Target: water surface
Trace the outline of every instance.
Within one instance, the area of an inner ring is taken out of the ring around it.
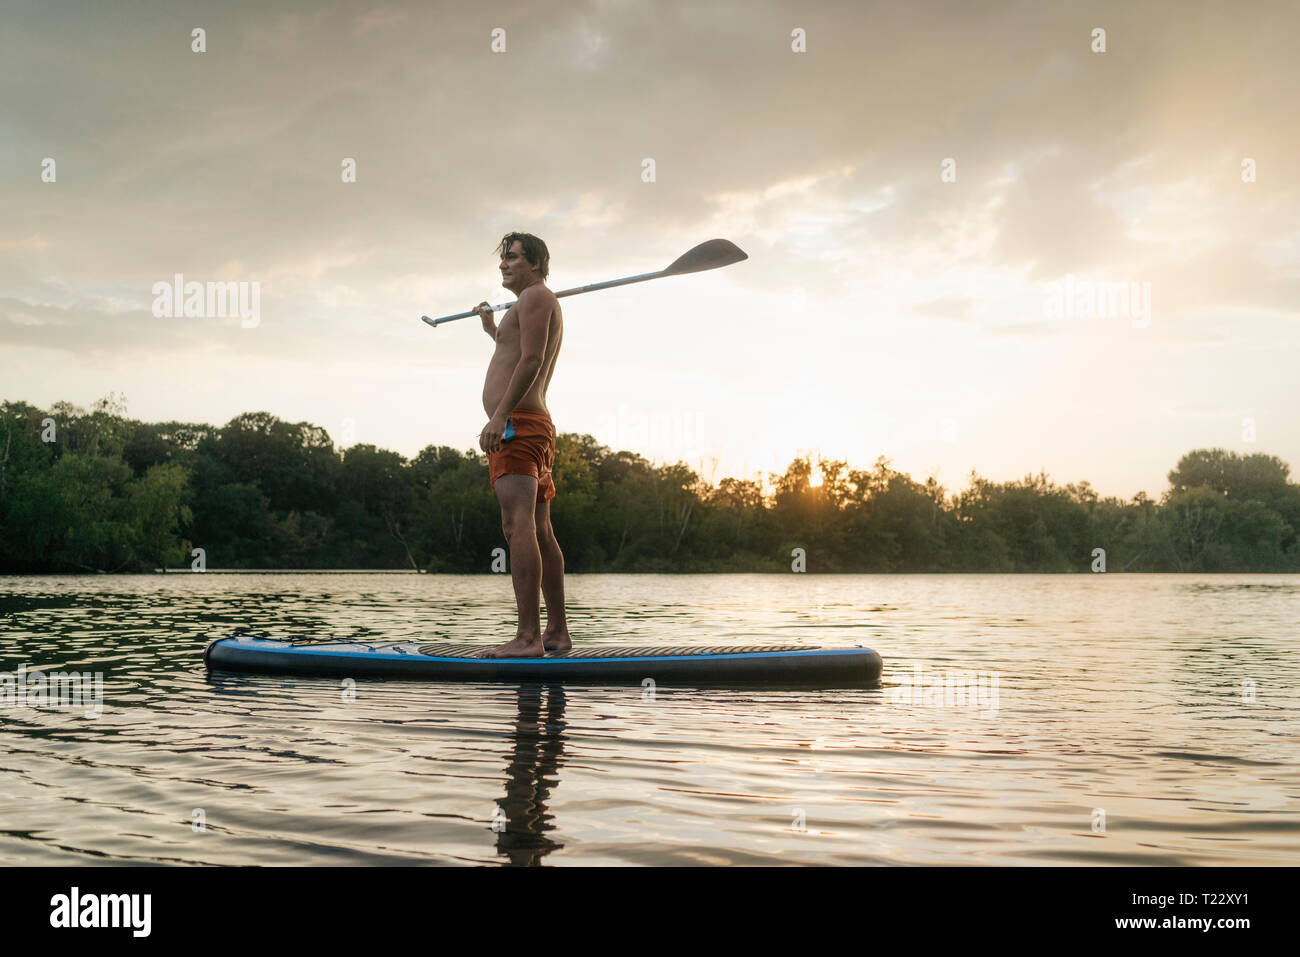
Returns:
[[[38,667],[103,673],[103,712],[0,706],[0,863],[369,864],[1300,864],[1300,666],[1296,646],[1300,576],[1033,576],[593,575],[568,578],[574,638],[595,643],[869,645],[885,657],[884,685],[874,690],[745,690],[478,684],[359,680],[353,697],[337,679],[207,674],[200,659],[205,641],[243,626],[281,637],[501,641],[513,634],[509,580],[501,576],[205,573],[201,575],[0,577],[0,673]]]

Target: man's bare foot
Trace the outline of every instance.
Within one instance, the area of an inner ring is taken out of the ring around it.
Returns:
[[[541,636],[529,636],[517,635],[514,639],[500,646],[480,653],[478,657],[488,658],[545,657],[545,649]]]
[[[552,631],[549,627],[543,635],[542,639],[545,650],[550,652],[571,650],[572,642],[566,627]]]

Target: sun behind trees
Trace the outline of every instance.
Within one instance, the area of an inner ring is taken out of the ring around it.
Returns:
[[[632,452],[610,450],[586,435],[563,434],[558,439],[554,476],[562,492],[552,506],[571,572],[790,572],[792,550],[803,548],[809,572],[1091,572],[1095,549],[1105,549],[1107,571],[1300,571],[1300,485],[1288,481],[1289,467],[1274,456],[1202,449],[1185,454],[1169,475],[1170,487],[1160,500],[1100,498],[1087,482],[1057,487],[1045,474],[998,484],[971,473],[967,489],[951,495],[931,478],[922,485],[880,459],[867,471],[841,461],[797,459],[766,484],[726,477],[712,487],[682,463],[657,467]],[[437,572],[486,572],[502,539],[499,516],[480,453],[430,445],[411,460],[367,444],[338,451],[325,429],[259,412],[242,414],[224,426],[140,422],[126,418],[120,401],[109,396],[88,412],[62,402],[46,411],[21,402],[0,403],[0,573],[189,570],[191,549],[201,546],[211,569],[415,569]]]

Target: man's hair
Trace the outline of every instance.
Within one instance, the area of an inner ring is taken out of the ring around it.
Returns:
[[[516,240],[521,242],[524,256],[528,262],[538,270],[539,276],[543,281],[547,278],[549,270],[549,252],[545,243],[539,238],[529,233],[511,232],[505,235],[496,249],[496,253],[501,256],[505,255]]]

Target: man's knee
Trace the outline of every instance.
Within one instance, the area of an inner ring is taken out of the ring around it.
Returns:
[[[528,512],[503,512],[502,519],[502,529],[508,540],[517,535],[525,535],[534,533],[534,520],[532,514]]]

